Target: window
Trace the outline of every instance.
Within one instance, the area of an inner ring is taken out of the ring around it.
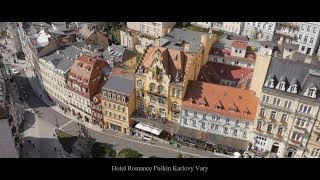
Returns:
[[[222,62],[225,63],[225,59],[222,59]]]
[[[310,114],[312,109],[312,107],[307,105],[301,104],[299,110],[299,112],[306,113],[306,114]]]
[[[308,36],[305,36],[304,41],[304,43],[306,43],[308,38]]]
[[[152,82],[149,86],[151,92],[154,92],[155,90],[155,84],[153,83]]]
[[[120,101],[120,97],[121,96],[117,95],[117,101]]]
[[[112,98],[115,100],[116,99],[116,95],[114,94],[112,94]]]
[[[302,35],[300,34],[298,38],[300,41],[302,39]]]
[[[262,108],[261,107],[260,114],[261,117],[265,117],[266,113],[266,109]]]
[[[188,125],[188,121],[185,117],[184,122],[185,123],[183,124]]]
[[[197,112],[194,112],[194,116],[197,116]]]
[[[301,49],[301,51],[304,51],[305,50],[305,46],[302,46]]]
[[[224,133],[227,134],[228,134],[228,127],[224,127]]]
[[[122,110],[121,109],[120,105],[119,107],[118,105],[118,111]]]
[[[196,127],[196,122],[197,121],[193,120],[193,127]]]
[[[320,135],[318,134],[316,141],[319,142],[320,142]]]
[[[311,154],[312,157],[319,157],[320,153],[320,149],[318,148],[314,148]]]
[[[126,117],[124,115],[123,118],[124,122],[126,119]]]
[[[236,119],[236,125],[240,124],[239,123],[238,119],[237,121]]]
[[[299,141],[301,140],[302,136],[300,133],[294,132],[293,132],[292,136],[292,140]]]
[[[215,57],[213,61],[216,62],[217,62],[218,59]]]
[[[151,97],[150,99],[152,103],[156,103],[156,98],[155,97]]]
[[[304,127],[306,123],[306,120],[299,118],[297,118],[297,120],[296,125],[300,127]]]
[[[246,122],[245,125],[247,128],[249,126],[249,122]]]
[[[214,126],[216,125],[212,124],[211,123],[210,129],[214,129]]]
[[[125,107],[124,108],[123,106],[122,111],[125,112]]]
[[[240,55],[242,52],[242,50],[239,50]]]
[[[215,125],[215,130],[218,130],[219,128],[219,126],[217,125]]]
[[[313,33],[316,33],[316,29],[318,28],[314,27],[313,29]]]
[[[249,64],[248,62],[247,67],[249,67],[250,69],[251,65],[250,62]]]
[[[185,111],[185,115],[188,115],[188,111],[186,109]]]
[[[180,97],[180,90],[177,90],[177,92],[176,97]]]
[[[265,95],[263,95],[262,101],[268,103],[269,103],[269,96]]]
[[[203,118],[205,119],[206,118],[206,114],[203,114]]]
[[[159,93],[164,93],[164,86],[160,85],[159,84],[158,91],[159,89]]]
[[[270,119],[275,120],[276,118],[276,113],[277,115],[276,111],[272,111],[271,114]]]
[[[259,29],[261,25],[261,24],[259,21],[258,26]]]
[[[216,120],[219,121],[220,119],[219,115],[218,117],[217,115]]]
[[[108,98],[111,99],[111,93],[108,93]]]
[[[205,129],[205,122],[202,122],[202,129]]]
[[[161,98],[158,99],[159,104],[164,105],[165,104],[165,100]],[[173,104],[173,108],[174,106],[176,104]]]
[[[301,28],[301,30],[304,30],[304,25],[302,25]]]
[[[108,103],[108,107],[111,108],[111,103]]]
[[[285,89],[285,82],[280,82],[278,86],[278,89],[284,91]]]
[[[257,129],[261,129],[262,125],[262,123],[263,122],[259,121],[258,120]]]
[[[277,135],[280,135],[281,136],[283,132],[283,127],[281,126],[278,127]]]
[[[121,120],[121,115],[118,115],[118,119]]]
[[[116,109],[116,105],[114,103],[113,105],[113,109]]]
[[[281,121],[282,121],[286,122],[288,117],[288,115],[286,114],[282,114]]]
[[[280,106],[281,100],[280,98],[274,98],[273,105]]]
[[[240,62],[236,61],[235,60],[234,65],[239,65],[239,63]]]
[[[229,119],[227,117],[226,122],[227,123],[229,123]]]
[[[310,32],[310,26],[307,26],[307,31]]]
[[[269,124],[267,128],[267,132],[271,133],[273,126],[272,124]]]
[[[243,138],[246,138],[247,136],[247,132],[245,130],[243,133]]]
[[[175,89],[172,89],[172,94],[170,95],[175,96],[176,96],[176,92]]]
[[[239,51],[236,49],[235,52],[236,53]]]
[[[288,92],[295,93],[297,93],[297,85],[291,85],[288,90]]]
[[[138,86],[141,87],[143,86],[143,84],[142,80],[138,80],[137,83]]]
[[[266,27],[266,24],[263,24],[263,29],[267,28]]]
[[[237,136],[237,129],[234,129],[233,134],[235,136]]]
[[[291,109],[292,103],[292,101],[286,100],[284,104],[284,108]]]
[[[317,89],[315,88],[311,88],[307,89],[307,90],[305,94],[305,95],[309,97],[316,98],[316,93]]]
[[[110,111],[109,114],[110,118],[112,115],[112,113]]]
[[[312,37],[311,36],[310,43],[313,43],[314,38]]]
[[[271,31],[272,29],[272,25],[269,25],[269,26],[268,30]]]

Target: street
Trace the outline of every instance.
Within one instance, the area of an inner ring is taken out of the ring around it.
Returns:
[[[48,101],[36,79],[32,70],[30,70],[30,64],[25,60],[18,60],[15,64],[11,59],[7,62],[4,62],[7,70],[14,68],[18,70],[21,74],[13,75],[15,83],[22,94],[26,93],[28,95],[23,97],[23,102],[25,103],[25,107],[38,113],[30,113],[25,120],[24,143],[24,149],[27,157],[56,158],[57,156],[53,150],[56,145],[57,147],[57,138],[53,136],[54,129],[58,127],[70,134],[77,136],[79,128],[75,119],[69,115],[65,115],[57,106],[49,106],[42,101]],[[192,156],[202,158],[215,158],[226,157],[216,155],[209,151],[204,151],[186,147],[177,148],[171,145],[167,144],[156,143],[152,145],[140,139],[110,130],[104,130],[101,132],[95,131],[89,128],[89,130],[91,137],[95,138],[97,142],[102,142],[114,145],[115,149],[118,150],[125,148],[131,148],[136,150],[141,153],[144,157],[155,156],[165,158],[175,158],[179,152],[186,157]],[[9,54],[3,54],[4,58],[9,59]],[[31,144],[28,143],[28,140],[32,140]],[[8,46],[10,49],[10,41],[9,40]],[[37,94],[41,94],[41,98],[37,95]],[[34,143],[36,147],[32,147]]]

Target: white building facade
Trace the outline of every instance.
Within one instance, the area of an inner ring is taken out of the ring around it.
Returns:
[[[299,30],[297,34],[297,38],[295,42],[294,43],[299,45],[298,53],[299,52],[300,52],[307,55],[312,55],[318,52],[320,37],[319,38],[320,27],[320,22],[298,22]]]
[[[224,31],[229,33],[238,34],[238,35],[241,34],[242,31],[244,26],[244,22],[191,22],[191,24],[202,27],[207,28],[214,28],[212,29]]]
[[[244,29],[242,34],[249,37],[250,38],[260,40],[264,40],[271,41],[273,40],[276,27],[276,22],[245,22],[244,25]]]

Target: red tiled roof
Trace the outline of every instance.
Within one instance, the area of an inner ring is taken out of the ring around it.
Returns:
[[[149,69],[151,67],[153,60],[153,56],[156,51],[160,51],[162,58],[162,62],[166,71],[166,73],[172,77],[171,81],[172,80],[176,77],[177,72],[178,72],[180,76],[182,82],[187,66],[187,59],[191,57],[192,57],[192,55],[179,50],[171,49],[163,47],[150,47],[145,54],[140,64],[144,66],[145,70]]]
[[[254,121],[257,109],[258,103],[258,99],[253,91],[219,85],[204,82],[196,81],[189,81],[188,85],[184,99],[182,103],[182,107],[208,112],[216,114],[235,118],[239,118],[243,120]],[[198,100],[206,98],[206,106],[200,104]],[[230,107],[236,107],[237,111],[235,112],[230,111]],[[223,109],[217,109],[216,106],[221,105]],[[188,100],[192,98],[194,99],[193,104]]]
[[[100,92],[102,87],[104,83],[105,82],[104,77],[102,70],[103,68],[108,66],[107,62],[103,61],[104,60],[93,58],[85,55],[77,58],[74,63],[71,67],[69,74],[68,72],[68,77],[67,81],[77,84],[82,88],[88,88],[88,89],[87,93],[80,92],[74,91],[72,87],[68,87],[68,83],[65,87],[79,94],[80,95],[90,99],[95,95]],[[69,76],[75,77],[79,79],[77,79],[69,78]],[[87,81],[88,79],[88,85],[84,84],[86,79]],[[92,67],[90,70],[85,67],[89,67],[88,66]],[[82,64],[81,68],[77,65]],[[82,78],[82,81],[79,81],[80,77]]]
[[[240,48],[245,49],[247,48],[247,42],[237,41],[233,41],[231,45],[236,48]]]
[[[249,76],[253,73],[253,69],[240,67],[241,66],[234,66],[226,64],[219,63],[213,62],[207,62],[201,69],[198,77],[198,81],[203,81],[212,83],[219,84],[219,83],[221,79],[233,81],[237,81],[238,82],[245,78]]]

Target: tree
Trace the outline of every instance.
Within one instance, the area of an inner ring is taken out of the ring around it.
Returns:
[[[128,149],[123,149],[119,151],[117,158],[140,158],[143,156],[137,151],[132,149],[126,148]]]
[[[179,155],[178,153],[176,157],[179,158],[183,158],[183,155],[179,153]]]
[[[151,158],[158,158],[160,157],[153,156],[148,157]]]
[[[113,150],[112,145],[103,143],[94,143],[92,147],[92,157],[95,158],[106,158],[115,157],[116,153],[114,149]]]

